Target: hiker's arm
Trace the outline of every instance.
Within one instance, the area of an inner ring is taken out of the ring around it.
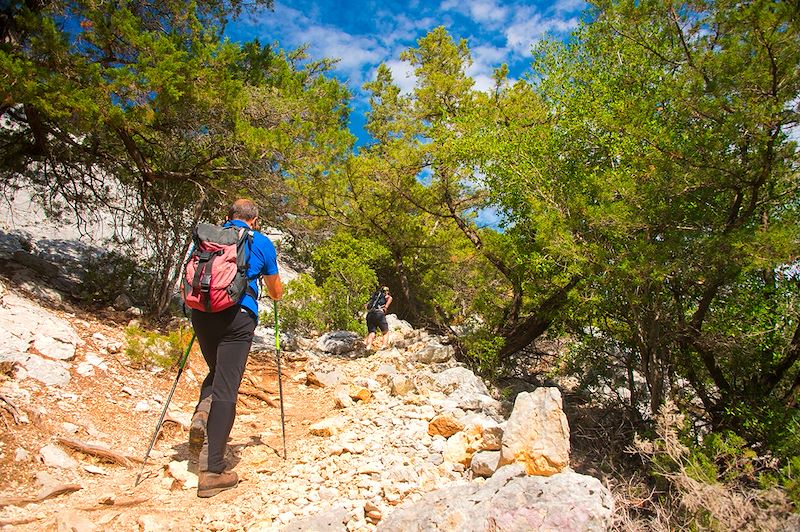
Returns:
[[[277,301],[281,299],[283,294],[283,286],[279,274],[272,275],[267,275],[263,276],[263,280],[266,285],[268,294],[270,298]]]
[[[386,301],[383,308],[385,313],[388,310],[389,306],[392,301],[392,296],[387,294]]]

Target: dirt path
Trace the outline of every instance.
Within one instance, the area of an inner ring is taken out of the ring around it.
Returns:
[[[295,464],[309,461],[320,442],[308,433],[308,426],[330,415],[334,404],[329,390],[305,386],[296,377],[304,363],[291,361],[287,352],[282,361],[288,460],[284,460],[274,352],[252,353],[245,376],[245,388],[258,393],[240,396],[237,417],[231,436],[228,459],[241,478],[240,486],[210,499],[198,499],[192,483],[196,476],[185,472],[188,460],[188,431],[178,423],[168,422],[155,445],[138,486],[133,486],[141,464],[125,467],[54,443],[58,437],[102,444],[116,452],[138,460],[144,456],[163,405],[175,378],[176,370],[155,373],[129,366],[123,354],[102,354],[106,369],[96,368],[92,376],[82,376],[73,371],[71,382],[63,389],[49,388],[29,379],[17,382],[2,374],[5,395],[21,412],[17,423],[9,412],[0,411],[4,424],[0,439],[0,526],[4,530],[157,530],[216,530],[273,529],[272,521],[287,510],[273,505],[278,500],[285,480]],[[195,346],[169,407],[185,423],[190,418],[206,366]],[[76,362],[98,351],[96,332],[111,340],[122,341],[121,329],[112,322],[63,313],[59,315],[71,322],[85,343],[78,348]],[[38,453],[48,444],[58,445],[80,464],[74,469],[46,467]],[[41,494],[37,474],[47,471],[53,482],[81,487],[76,491],[35,502],[25,502]]]

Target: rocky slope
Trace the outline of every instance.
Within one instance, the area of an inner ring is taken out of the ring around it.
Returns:
[[[134,367],[122,353],[126,339],[122,330],[132,316],[111,310],[89,314],[63,301],[58,308],[47,308],[6,280],[0,323],[9,344],[0,349],[3,371],[0,377],[0,413],[6,427],[0,439],[0,526],[15,530],[421,530],[466,530],[605,529],[611,516],[611,497],[596,479],[572,473],[568,467],[568,432],[557,389],[543,389],[524,395],[528,411],[510,415],[476,376],[453,360],[451,350],[436,338],[394,319],[389,350],[365,352],[355,334],[337,333],[314,339],[285,337],[282,358],[287,458],[283,454],[273,330],[260,326],[240,397],[228,460],[243,479],[238,487],[208,500],[196,498],[196,466],[188,461],[186,428],[205,366],[195,348],[176,389],[163,430],[136,486],[135,479],[176,372]],[[498,463],[509,462],[487,481]]]
[[[141,463],[177,372],[135,365],[125,356],[125,328],[141,314],[125,300],[111,308],[90,311],[74,303],[86,276],[82,261],[97,254],[107,228],[100,227],[88,240],[47,224],[24,198],[0,216],[0,412],[0,530],[332,530],[599,530],[607,528],[612,511],[611,495],[597,480],[569,470],[569,433],[558,390],[545,388],[521,394],[515,404],[500,402],[474,374],[454,361],[451,350],[441,340],[393,319],[389,350],[365,352],[357,336],[343,331],[312,339],[283,336],[282,366],[287,456],[284,460],[273,330],[260,325],[242,387],[227,459],[242,479],[238,487],[209,499],[196,498],[196,466],[188,458],[187,427],[206,366],[195,346],[169,405],[165,423],[146,464]],[[283,264],[286,278],[294,274]]]

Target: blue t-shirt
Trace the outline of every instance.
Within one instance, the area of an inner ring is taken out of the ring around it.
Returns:
[[[273,275],[278,274],[277,256],[275,248],[272,242],[265,236],[257,231],[253,231],[252,244],[249,251],[249,267],[247,273],[249,281],[249,288],[257,295],[254,299],[248,292],[244,297],[241,303],[241,306],[253,312],[258,321],[258,308],[257,297],[259,293],[259,284],[258,279],[264,275]],[[244,221],[238,220],[230,220],[225,223],[225,226],[231,226],[242,227],[247,229],[251,229]]]

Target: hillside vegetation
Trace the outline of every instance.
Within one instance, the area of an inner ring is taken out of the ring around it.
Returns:
[[[777,1],[595,1],[569,42],[544,41],[531,53],[532,69],[524,79],[510,79],[505,65],[497,65],[494,91],[477,91],[466,72],[471,60],[469,44],[436,27],[399,57],[414,69],[416,86],[404,94],[385,65],[364,88],[371,96],[365,126],[371,141],[357,149],[347,126],[351,94],[335,77],[335,62],[262,42],[233,43],[222,38],[227,20],[270,1],[197,1],[187,15],[184,2],[169,0],[117,4],[81,1],[11,3],[0,20],[0,71],[5,81],[0,108],[0,185],[9,197],[20,187],[33,192],[49,217],[71,210],[84,222],[101,212],[112,212],[118,224],[112,274],[85,297],[101,304],[123,290],[157,317],[170,316],[175,283],[197,221],[219,221],[228,202],[245,194],[258,202],[266,224],[286,232],[281,254],[310,268],[288,286],[287,320],[299,332],[362,328],[359,312],[370,289],[389,284],[395,297],[392,310],[413,325],[447,337],[462,361],[512,393],[518,383],[562,383],[569,379],[572,439],[602,475],[631,482],[631,518],[670,528],[726,528],[725,516],[702,502],[720,498],[701,487],[780,490],[800,505],[800,250],[798,128],[800,85],[800,17],[796,3]],[[567,346],[554,356],[543,356],[543,347],[557,341]],[[500,216],[497,226],[480,225],[486,211]]]

